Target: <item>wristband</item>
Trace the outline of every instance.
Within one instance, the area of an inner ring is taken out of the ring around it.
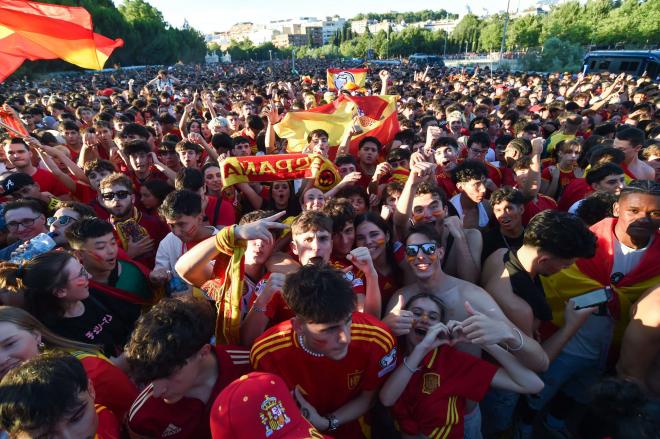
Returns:
[[[252,311],[256,312],[265,313],[267,309],[267,307],[260,307],[255,304],[255,305],[252,306]]]
[[[325,418],[328,420],[328,427],[327,432],[332,432],[336,431],[339,427],[339,421],[336,417],[335,415],[330,415]]]
[[[419,368],[414,369],[410,367],[407,363],[407,357],[404,357],[403,360],[403,364],[406,369],[413,374],[420,370]]]
[[[512,348],[507,344],[505,342],[505,346],[508,351],[512,352],[519,351],[523,348],[524,344],[524,339],[520,330],[515,327],[511,329],[515,332],[516,332],[520,339],[520,343],[518,347],[516,348]]]

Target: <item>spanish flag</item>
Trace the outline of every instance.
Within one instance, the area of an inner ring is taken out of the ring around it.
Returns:
[[[324,129],[329,135],[329,143],[331,147],[331,159],[336,152],[336,148],[349,133],[356,119],[359,123],[362,133],[351,138],[350,149],[351,154],[357,154],[357,148],[362,138],[372,136],[377,138],[384,145],[392,141],[396,133],[400,130],[397,116],[396,103],[398,96],[351,96],[341,95],[335,101],[306,111],[292,112],[287,113],[281,122],[273,126],[279,137],[287,139],[288,143],[287,151],[291,153],[301,152],[308,146],[307,135],[315,129]]]
[[[351,88],[359,88],[365,85],[368,69],[364,68],[347,69],[329,68],[327,71],[327,81],[328,89],[333,91],[346,89],[349,84],[354,84],[348,87]]]
[[[565,302],[571,298],[601,288],[610,286],[613,290],[614,295],[608,305],[610,313],[616,322],[614,337],[615,347],[619,344],[630,318],[630,308],[645,291],[660,283],[660,232],[656,232],[654,239],[637,266],[628,274],[613,273],[614,255],[614,246],[618,245],[613,231],[617,218],[607,218],[589,227],[597,236],[597,248],[595,256],[589,259],[579,259],[576,263],[554,275],[541,278],[547,300],[553,311],[553,324],[555,328],[542,328],[542,336],[546,336],[564,323],[564,312]]]
[[[83,7],[72,7],[17,0],[0,0],[0,81],[3,81],[21,65],[25,60],[60,59],[87,69],[101,70],[114,49],[123,45],[123,40],[119,39],[113,40],[93,32],[93,27],[90,14]]]

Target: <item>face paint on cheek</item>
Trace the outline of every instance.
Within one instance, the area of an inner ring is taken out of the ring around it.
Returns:
[[[435,254],[429,255],[428,254],[428,258],[433,262],[437,261],[438,257],[438,255],[434,253]]]
[[[432,212],[432,216],[436,218],[442,217],[445,214],[440,210]]]
[[[376,244],[379,246],[384,246],[386,241],[385,238],[380,238],[376,240]]]
[[[407,254],[406,258],[409,263],[412,264],[413,262],[416,258],[416,256],[408,256]]]
[[[417,223],[418,222],[422,221],[424,219],[424,215],[422,214],[413,214],[412,219],[413,217],[413,221]]]

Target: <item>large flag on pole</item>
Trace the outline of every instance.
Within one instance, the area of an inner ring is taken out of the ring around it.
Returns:
[[[329,90],[334,91],[345,89],[347,85],[354,84],[348,88],[353,88],[356,86],[359,88],[364,87],[366,80],[368,69],[364,68],[345,69],[335,68],[329,68],[327,71],[327,83]]]
[[[308,134],[317,129],[324,129],[329,134],[329,144],[333,147],[338,146],[357,121],[363,132],[351,139],[350,150],[351,154],[357,154],[357,146],[364,137],[372,136],[377,138],[384,144],[391,142],[399,129],[396,107],[397,96],[392,95],[376,96],[351,96],[341,95],[338,99],[328,104],[313,108],[307,111],[291,112],[287,113],[281,122],[273,126],[279,137],[286,138],[288,143],[287,151],[291,153],[302,152],[308,144],[307,138]]]
[[[114,49],[123,45],[123,40],[119,39],[113,40],[93,32],[91,15],[83,7],[72,7],[17,0],[0,0],[0,82],[4,80],[26,60],[53,59],[61,59],[84,68],[96,70],[101,70]]]

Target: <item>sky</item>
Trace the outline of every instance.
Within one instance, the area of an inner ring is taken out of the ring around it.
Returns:
[[[435,10],[444,9],[453,13],[463,14],[467,12],[466,6],[469,5],[473,13],[482,16],[485,12],[492,13],[506,10],[508,0],[475,0],[449,1],[415,0],[398,1],[390,0],[324,1],[304,0],[155,0],[146,0],[153,6],[161,11],[166,21],[179,28],[186,18],[190,25],[205,33],[228,30],[233,23],[250,21],[254,23],[265,23],[272,20],[309,16],[320,18],[337,14],[344,18],[351,18],[359,13],[396,11],[403,12],[431,9]],[[535,0],[510,0],[510,10],[523,9],[535,4]],[[117,4],[121,4],[123,0],[112,0]]]

